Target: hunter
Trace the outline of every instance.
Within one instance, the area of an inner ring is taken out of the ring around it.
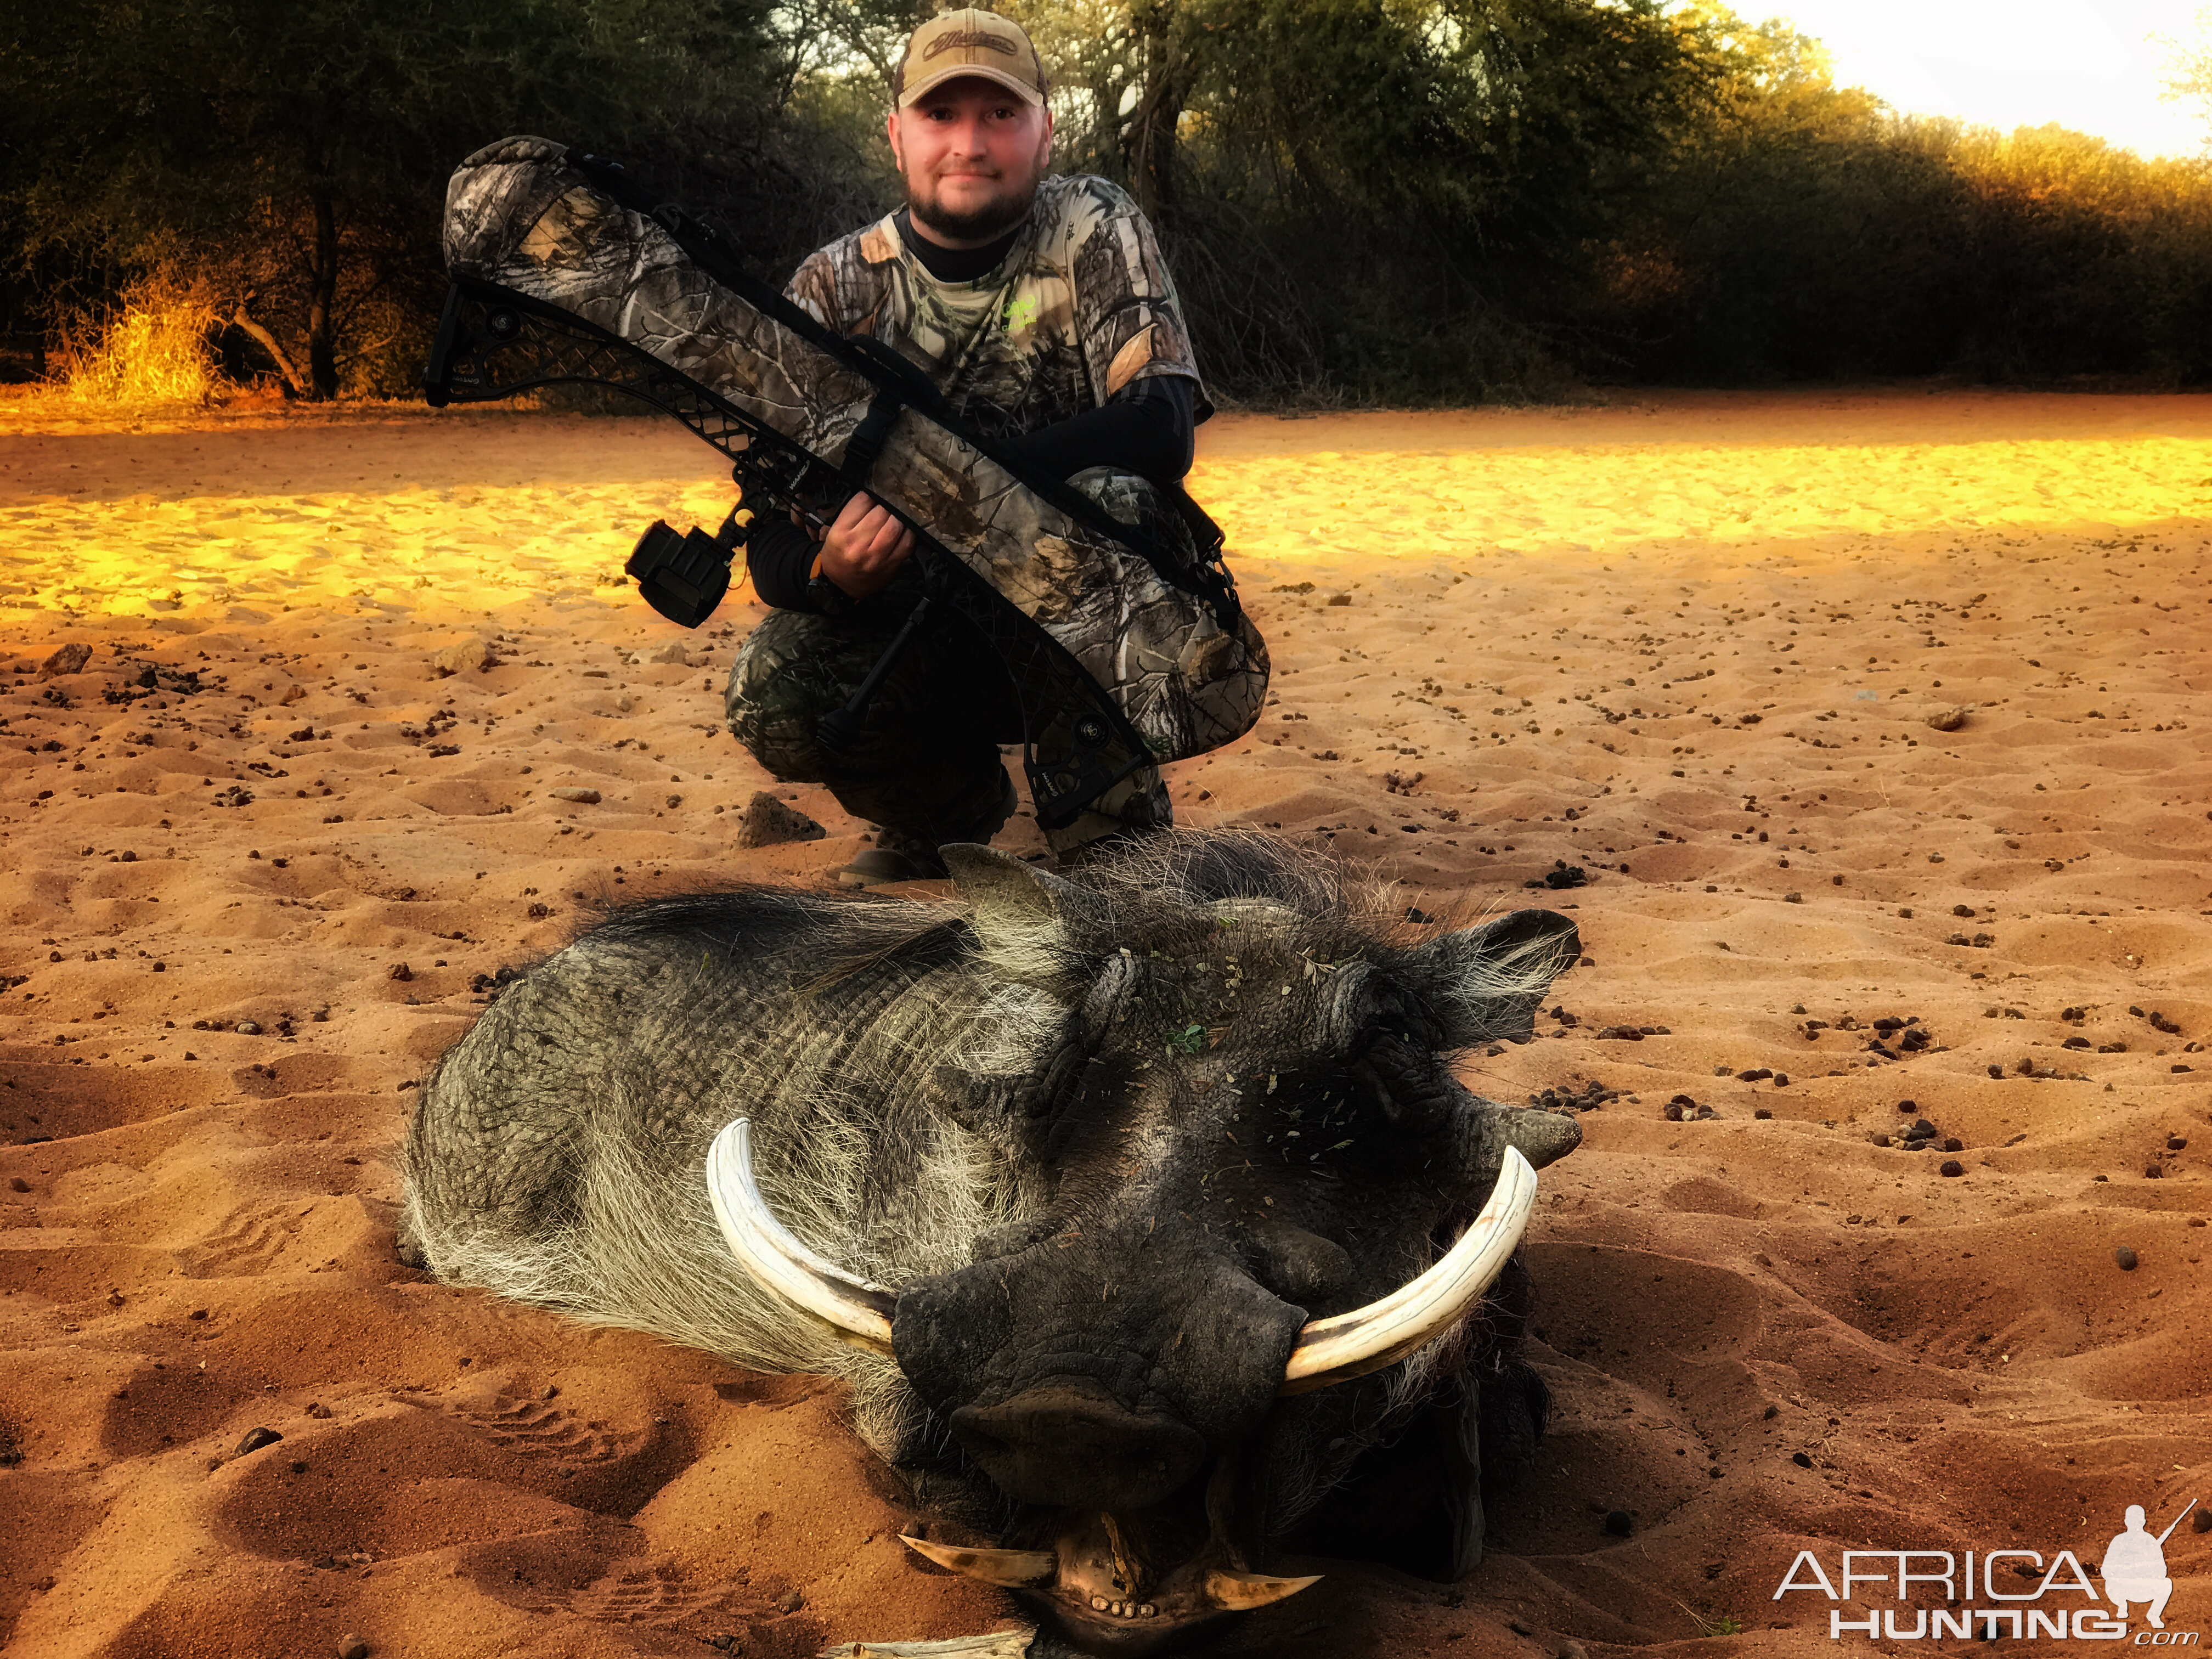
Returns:
[[[886,135],[906,188],[905,206],[811,255],[787,291],[824,325],[845,335],[874,335],[922,369],[966,424],[1060,479],[1105,467],[1125,495],[1134,477],[1174,490],[1192,464],[1194,427],[1212,415],[1174,289],[1150,226],[1124,191],[1097,176],[1047,176],[1054,131],[1043,64],[1024,31],[997,14],[968,8],[943,13],[913,32],[896,73]],[[819,536],[781,520],[754,529],[746,552],[754,591],[771,610],[740,649],[726,694],[732,732],[775,779],[823,783],[848,812],[878,827],[876,843],[838,872],[843,884],[860,886],[945,876],[940,844],[990,842],[1018,805],[999,745],[1020,740],[1022,726],[1003,672],[972,624],[933,613],[871,702],[860,738],[832,754],[817,741],[817,721],[848,701],[915,602],[911,532],[866,493],[855,493]],[[1059,858],[1171,823],[1169,797],[1154,766],[1126,779],[1048,840]]]

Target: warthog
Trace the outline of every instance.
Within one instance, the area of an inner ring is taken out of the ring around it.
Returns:
[[[1332,863],[1256,835],[1171,833],[1066,880],[980,846],[946,848],[961,908],[768,887],[643,902],[617,910],[513,983],[426,1082],[409,1139],[402,1250],[442,1279],[701,1348],[760,1370],[836,1373],[849,1381],[857,1431],[909,1481],[918,1504],[999,1540],[994,1548],[915,1542],[933,1560],[1017,1589],[1068,1642],[1098,1655],[1152,1653],[1313,1582],[1264,1571],[1279,1549],[1367,1557],[1435,1579],[1458,1577],[1480,1559],[1483,1482],[1525,1462],[1542,1429],[1545,1393],[1518,1354],[1527,1281],[1509,1264],[1540,1166],[1577,1144],[1573,1120],[1486,1102],[1454,1079],[1453,1051],[1528,1035],[1538,1000],[1579,946],[1565,918],[1528,910],[1453,932],[1394,922]]]

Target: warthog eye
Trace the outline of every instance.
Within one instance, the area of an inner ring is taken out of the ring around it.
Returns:
[[[1080,1043],[1071,1041],[1063,1043],[1053,1055],[1048,1066],[1018,1097],[1021,1115],[1027,1119],[1050,1121],[1058,1116],[1079,1091],[1080,1075],[1089,1058]]]
[[[1036,1085],[1022,1097],[1023,1127],[1041,1155],[1048,1161],[1060,1160],[1085,1126],[1106,1121],[1122,1092],[1123,1068],[1113,1060],[1091,1055],[1078,1042],[1063,1045]]]
[[[1386,1122],[1409,1133],[1425,1134],[1437,1130],[1448,1121],[1458,1097],[1457,1089],[1431,1049],[1400,1032],[1382,1030],[1348,1067],[1350,1077],[1366,1104],[1380,1113]]]

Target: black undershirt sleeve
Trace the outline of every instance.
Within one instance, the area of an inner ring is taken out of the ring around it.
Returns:
[[[808,611],[816,609],[805,591],[818,545],[807,532],[780,514],[756,524],[748,535],[746,544],[747,569],[756,592],[763,603],[779,609]]]
[[[1017,459],[1062,480],[1090,467],[1108,466],[1163,482],[1178,480],[1188,472],[1194,455],[1195,383],[1182,374],[1164,374],[1139,379],[1115,395],[1105,405],[1000,444]]]

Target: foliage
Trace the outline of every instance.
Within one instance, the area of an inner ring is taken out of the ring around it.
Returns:
[[[126,287],[118,304],[106,314],[86,319],[61,334],[59,343],[71,392],[90,399],[122,404],[197,403],[205,400],[216,381],[216,365],[208,339],[217,313],[204,285],[180,280],[169,270],[159,270]]]
[[[283,317],[295,344],[301,392],[333,396],[367,328],[421,312],[435,290],[434,234],[442,180],[456,160],[492,136],[548,125],[598,142],[678,129],[696,112],[755,84],[766,52],[760,17],[739,0],[479,0],[465,7],[419,0],[85,0],[67,6],[0,0],[0,177],[19,258],[63,253],[98,282],[180,246],[238,315]]]
[[[2212,374],[2212,172],[2201,161],[2148,161],[2055,127],[2002,134],[1897,116],[1863,91],[1836,86],[1819,45],[1779,24],[1750,26],[1712,0],[1000,0],[1032,33],[1054,75],[1059,165],[1125,182],[1159,228],[1216,394],[1251,402],[1459,402],[1556,396],[1589,379],[1723,383],[1947,373],[1990,380],[2195,385]],[[404,392],[417,374],[442,284],[436,232],[444,179],[457,160],[493,137],[532,130],[623,155],[659,190],[721,220],[774,272],[897,199],[880,126],[896,51],[928,0],[0,0],[0,330],[88,364],[90,328],[132,291],[147,321],[184,314],[146,283],[189,294],[225,377],[279,380],[296,396]],[[2177,86],[2207,96],[2212,51],[2177,50]]]
[[[1898,118],[1862,91],[1836,88],[1814,42],[1715,14],[1733,64],[1717,117],[1681,145],[1625,231],[1595,249],[1583,319],[1623,378],[1711,383],[1939,374],[2016,382],[2124,376],[2141,384],[2188,385],[2212,372],[2202,317],[2212,278],[2212,171],[2203,161],[2149,161],[2055,125],[2002,134],[1942,121]]]
[[[2148,39],[2163,48],[2166,57],[2166,82],[2161,96],[2166,100],[2194,104],[2200,116],[2212,125],[2212,6],[2200,6],[2191,15],[2188,33],[2180,39],[2154,32]]]

